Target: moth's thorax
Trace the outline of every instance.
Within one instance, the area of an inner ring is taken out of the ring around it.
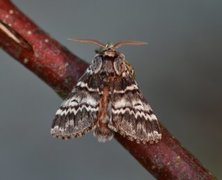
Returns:
[[[102,66],[100,71],[102,72],[100,73],[106,73],[107,75],[112,74],[116,73],[115,72],[113,65],[115,58],[113,57],[104,56],[100,58],[102,58]]]
[[[92,62],[91,67],[95,74],[99,73],[100,74],[110,76],[125,76],[126,73],[132,73],[133,71],[132,67],[131,67],[125,59],[125,58],[124,54],[118,52],[118,54],[116,51],[116,55],[112,57],[113,56],[107,56],[103,54],[100,53],[95,56]]]

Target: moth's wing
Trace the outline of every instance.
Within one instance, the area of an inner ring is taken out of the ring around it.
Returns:
[[[148,143],[158,142],[161,138],[161,134],[159,124],[157,118],[153,112],[150,106],[146,101],[144,97],[139,89],[134,77],[130,76],[126,76],[117,79],[113,85],[113,91],[111,101],[111,111],[112,117],[109,124],[109,128],[117,132],[126,137],[130,140],[134,140],[139,143],[143,143],[150,142]]]
[[[97,118],[99,107],[99,100],[101,95],[98,86],[100,83],[100,79],[97,75],[93,75],[92,76],[93,72],[90,66],[85,73],[80,79],[68,97],[66,98],[57,111],[53,122],[51,130],[51,134],[55,137],[63,139],[68,139],[74,137],[79,137],[83,135],[92,129],[94,129]]]

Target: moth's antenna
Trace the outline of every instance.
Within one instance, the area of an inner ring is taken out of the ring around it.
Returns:
[[[97,40],[91,39],[67,39],[69,40],[82,43],[94,44],[99,46],[105,48],[106,45]]]
[[[122,41],[116,43],[116,45],[115,43],[113,47],[116,49],[126,45],[132,45],[136,46],[149,44],[147,42],[137,41],[133,41],[129,40],[127,41]]]

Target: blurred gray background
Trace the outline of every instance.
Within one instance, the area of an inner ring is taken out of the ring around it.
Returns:
[[[135,68],[138,82],[141,88],[160,120],[177,139],[201,161],[203,165],[212,171],[218,178],[222,179],[222,70],[222,0],[211,0],[181,1],[175,0],[169,1],[127,0],[123,1],[113,0],[76,1],[70,0],[63,1],[59,0],[50,1],[42,0],[14,0],[13,2],[31,18],[52,36],[89,63],[94,55],[95,46],[78,44],[66,40],[71,37],[86,38],[94,38],[104,42],[111,41],[115,42],[123,39],[142,40],[148,42],[149,46],[133,47],[125,47],[120,50],[125,53],[128,60]],[[90,133],[82,138],[64,142],[55,139],[50,136],[49,132],[53,117],[56,110],[62,101],[47,85],[1,50],[0,55],[0,136],[0,179],[35,180],[59,180],[88,179],[92,180],[155,179],[145,170],[115,140],[101,145]]]

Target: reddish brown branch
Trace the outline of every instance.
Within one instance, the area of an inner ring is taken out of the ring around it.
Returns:
[[[84,71],[88,65],[70,52],[38,27],[20,11],[8,0],[0,0],[0,41],[0,46],[11,55],[21,63],[37,75],[48,84],[58,93],[63,96],[70,91],[80,76]],[[10,33],[14,34],[22,43],[17,42],[15,39],[10,37]],[[1,28],[3,25],[7,27]],[[9,31],[5,31],[6,28]]]
[[[70,52],[47,34],[40,29],[8,0],[0,0],[0,46],[28,69],[36,74],[56,91],[60,96],[64,97],[69,93],[73,86],[84,71],[88,65]],[[159,143],[152,145],[146,144],[148,145],[138,144],[132,142],[117,134],[116,139],[151,173],[158,179],[215,179],[208,170],[203,167],[197,159],[181,146],[179,142],[162,126],[163,134],[163,138]]]

